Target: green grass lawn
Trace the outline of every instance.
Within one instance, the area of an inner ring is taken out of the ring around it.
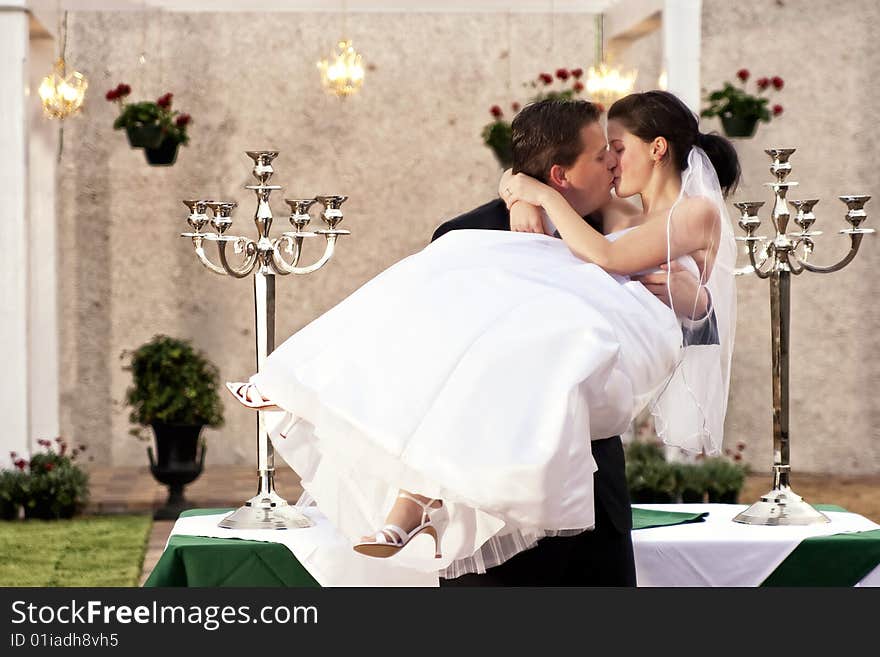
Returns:
[[[0,586],[62,587],[67,586],[97,587],[138,586],[152,519],[146,515],[126,515],[122,516],[100,516],[51,521],[30,520],[24,521],[0,521]]]

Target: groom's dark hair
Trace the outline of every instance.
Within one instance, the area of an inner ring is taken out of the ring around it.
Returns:
[[[545,99],[525,106],[513,120],[511,125],[512,137],[513,171],[525,173],[546,183],[552,165],[572,166],[584,149],[580,133],[584,126],[598,120],[601,112],[595,104],[582,100]]]

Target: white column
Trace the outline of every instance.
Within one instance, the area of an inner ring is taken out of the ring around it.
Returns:
[[[667,75],[667,89],[682,99],[694,112],[699,112],[701,103],[700,90],[700,65],[702,0],[665,0],[662,19],[664,64]]]
[[[55,58],[55,42],[49,37],[29,40],[29,96],[27,105],[28,127],[28,240],[32,247],[28,258],[29,270],[28,363],[30,397],[29,420],[29,439],[34,440],[40,438],[52,439],[59,434],[59,348],[57,256],[56,198],[56,165],[58,150],[59,121],[44,118],[37,92],[41,81],[52,69]]]
[[[27,285],[27,165],[25,95],[28,42],[28,20],[24,0],[8,0],[0,4],[0,132],[0,242],[3,250],[0,260],[0,360],[2,367],[0,378],[0,417],[2,421],[0,432],[0,463],[8,463],[9,450],[20,451],[28,448],[30,439],[28,412],[29,383],[27,357],[28,350],[27,329],[28,318]]]

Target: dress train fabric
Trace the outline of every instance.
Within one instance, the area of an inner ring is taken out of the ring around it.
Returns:
[[[287,411],[270,433],[277,453],[301,476],[303,486],[334,525],[353,542],[380,527],[400,488],[445,501],[451,519],[442,540],[442,559],[434,559],[431,538],[420,538],[393,558],[397,564],[450,577],[470,572],[484,572],[549,534],[576,533],[593,527],[593,460],[589,441],[621,433],[664,384],[679,358],[682,328],[671,310],[640,285],[576,258],[562,241],[542,235],[461,229],[446,234],[418,253],[389,268],[285,341],[269,356],[263,370],[251,377],[261,393]]]

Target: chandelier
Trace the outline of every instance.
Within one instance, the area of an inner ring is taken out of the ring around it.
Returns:
[[[364,69],[361,55],[355,50],[351,40],[341,40],[337,43],[335,52],[331,54],[330,58],[319,61],[317,65],[321,73],[322,85],[327,92],[340,97],[346,97],[354,94],[362,87],[364,79]]]
[[[598,65],[590,68],[587,74],[586,89],[590,99],[607,107],[620,98],[632,93],[638,73],[637,70],[626,71],[609,65],[606,61],[604,55],[604,14],[599,14],[596,19],[596,61]]]
[[[68,73],[66,69],[65,57],[67,37],[67,13],[65,11],[63,29],[59,29],[59,36],[62,40],[61,54],[55,64],[52,72],[42,80],[38,91],[45,115],[51,119],[63,119],[78,111],[82,106],[87,88],[88,82],[84,75],[76,71]]]
[[[53,119],[63,119],[76,112],[81,108],[88,85],[87,79],[77,71],[67,74],[64,58],[59,58],[55,63],[53,72],[42,80],[38,93],[41,99],[44,112],[47,117]]]

